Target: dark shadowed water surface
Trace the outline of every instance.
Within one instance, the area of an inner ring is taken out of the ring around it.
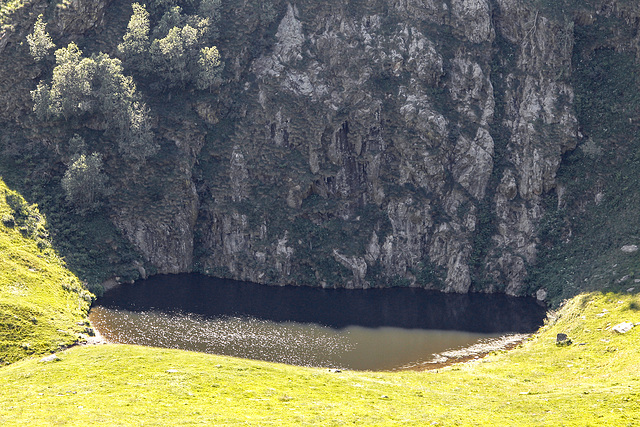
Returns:
[[[511,333],[533,333],[542,323],[546,310],[532,299],[482,294],[445,294],[412,288],[354,290],[295,287],[274,287],[188,274],[157,276],[111,290],[98,300],[91,313],[91,320],[98,329],[109,341],[185,349],[300,365],[337,367],[355,369],[392,369],[430,359],[434,353],[471,345],[479,341]]]

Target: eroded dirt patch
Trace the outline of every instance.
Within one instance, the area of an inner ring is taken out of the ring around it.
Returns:
[[[482,341],[471,346],[459,349],[451,350],[440,353],[434,354],[430,360],[400,367],[395,370],[432,370],[442,368],[453,364],[467,362],[479,359],[492,352],[509,350],[524,342],[531,334],[513,334],[495,338],[489,338]]]

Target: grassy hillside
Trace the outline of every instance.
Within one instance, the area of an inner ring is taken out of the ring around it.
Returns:
[[[303,368],[181,351],[118,345],[76,347],[59,354],[61,360],[47,364],[31,358],[0,369],[0,422],[4,425],[254,425],[464,425],[638,425],[640,421],[640,360],[637,344],[640,332],[639,325],[624,335],[610,329],[621,321],[640,322],[640,298],[636,295],[605,294],[598,293],[579,296],[570,301],[542,331],[521,347],[507,353],[496,354],[474,363],[455,366],[437,371],[388,373],[378,372],[330,372],[324,369]],[[573,345],[556,346],[556,333],[569,334]]]
[[[20,195],[12,191],[0,180],[0,270],[0,364],[9,363],[33,354],[52,352],[75,343],[88,325],[85,321],[91,297],[83,288],[78,279],[65,268],[64,263],[50,247],[44,219],[35,206],[27,204]]]

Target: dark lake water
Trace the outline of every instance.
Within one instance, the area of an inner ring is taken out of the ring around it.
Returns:
[[[546,310],[533,299],[483,294],[446,294],[412,288],[353,290],[298,287],[276,287],[226,280],[191,274],[158,276],[108,291],[93,307],[90,317],[95,326],[108,341],[184,349],[299,365],[371,370],[393,369],[431,359],[433,354],[474,344],[480,341],[507,334],[534,332],[542,323]]]

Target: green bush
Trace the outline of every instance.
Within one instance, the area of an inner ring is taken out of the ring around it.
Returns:
[[[7,227],[14,227],[15,225],[15,219],[13,215],[9,214],[5,214],[2,218],[2,223]]]
[[[30,52],[35,61],[39,61],[46,57],[55,46],[50,36],[46,31],[46,25],[43,21],[43,15],[41,14],[34,25],[33,33],[27,35],[27,41],[29,45]]]
[[[103,170],[101,154],[93,153],[89,156],[82,154],[77,157],[67,170],[61,182],[63,188],[65,192],[67,200],[75,206],[78,213],[85,214],[96,209],[100,206],[102,197],[108,193],[108,189],[106,184],[108,179]]]
[[[23,198],[17,194],[13,193],[5,193],[6,202],[12,210],[14,215],[18,222],[22,223],[29,215],[29,206]]]

